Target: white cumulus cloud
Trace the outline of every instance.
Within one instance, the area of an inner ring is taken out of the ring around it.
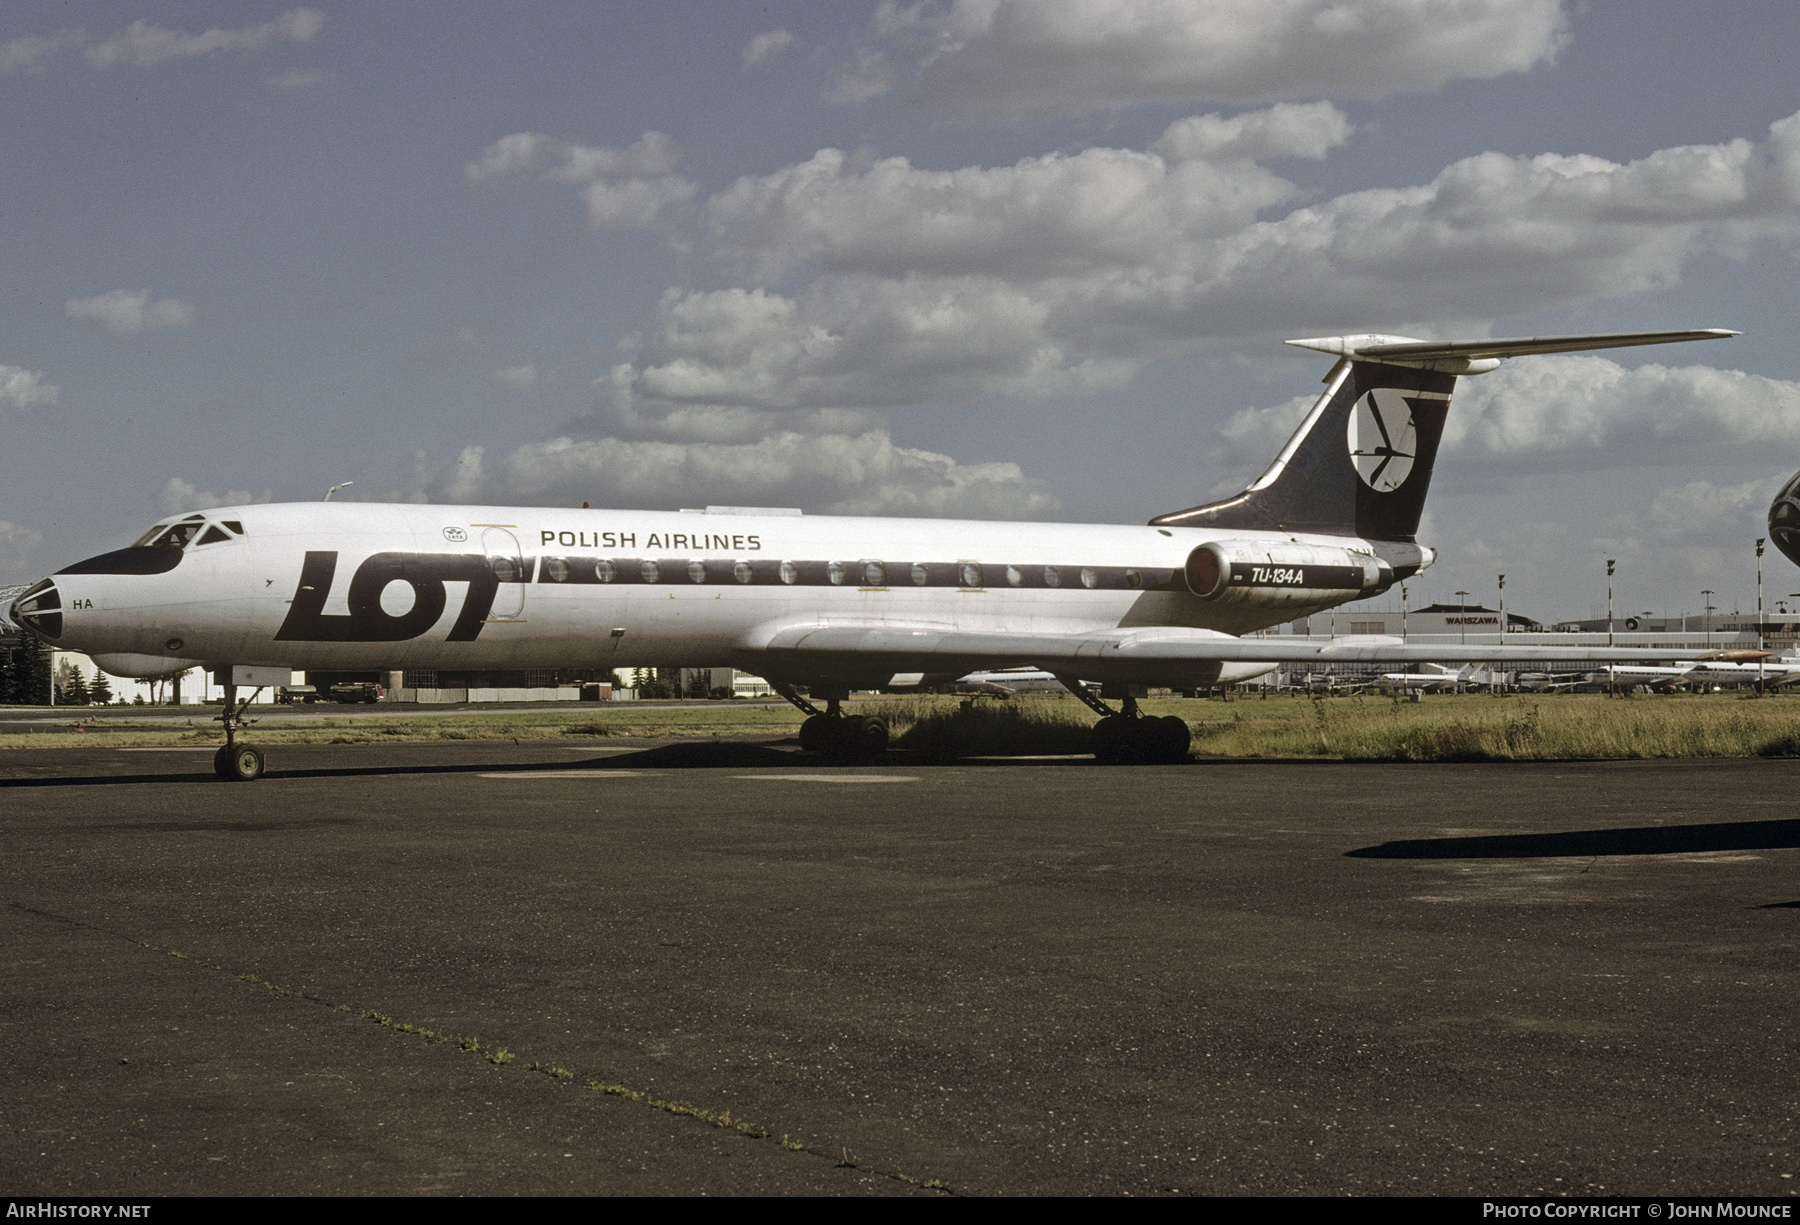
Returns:
[[[208,510],[221,506],[236,506],[273,502],[273,491],[265,489],[260,495],[246,490],[229,490],[222,495],[198,489],[195,485],[178,477],[171,477],[156,494],[155,502],[159,515],[169,515]]]
[[[1453,80],[1517,73],[1552,60],[1569,36],[1561,0],[952,0],[947,4],[883,4],[875,16],[876,40],[918,64],[912,97],[922,105],[991,120],[1075,113],[1145,102],[1202,99],[1246,103],[1324,97],[1366,99],[1433,90]]]
[[[65,303],[65,314],[72,319],[86,319],[107,330],[121,335],[150,330],[183,329],[194,322],[195,310],[191,304],[172,298],[151,301],[149,289],[133,291],[118,289],[83,299],[72,299]]]
[[[103,39],[93,40],[85,29],[67,28],[48,35],[22,35],[0,43],[0,72],[45,70],[65,50],[81,49],[87,64],[102,71],[122,64],[147,69],[171,62],[234,53],[254,53],[283,42],[307,43],[317,36],[326,21],[325,13],[300,6],[258,25],[229,28],[212,27],[198,34],[166,28],[142,19]]]
[[[748,69],[764,61],[786,49],[793,41],[793,35],[787,30],[778,28],[758,34],[750,39],[743,49],[742,58],[744,68]]]
[[[0,363],[0,418],[10,413],[21,417],[32,408],[56,404],[60,393],[59,386],[43,382],[43,373]]]
[[[801,505],[810,511],[837,514],[1021,518],[1039,517],[1055,511],[1058,501],[1042,482],[1026,478],[1014,463],[962,464],[945,455],[895,446],[884,429],[854,434],[775,431],[753,441],[734,443],[678,442],[561,436],[522,446],[493,466],[485,463],[481,448],[465,448],[456,460],[439,468],[419,454],[406,465],[404,498],[424,501],[597,506],[673,509],[704,503]]]
[[[665,220],[669,212],[691,200],[699,189],[694,181],[676,172],[682,156],[667,135],[650,130],[630,146],[586,146],[535,132],[519,132],[500,138],[464,167],[465,176],[471,183],[517,175],[576,185],[589,221],[595,227],[651,227]]]
[[[490,383],[494,386],[505,390],[517,392],[528,392],[535,388],[549,376],[549,372],[535,362],[531,362],[494,371],[489,377]]]

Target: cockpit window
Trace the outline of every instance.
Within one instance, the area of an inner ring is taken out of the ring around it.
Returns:
[[[172,526],[151,542],[152,547],[184,548],[201,529],[203,523],[183,521]]]
[[[182,549],[194,544],[207,545],[228,541],[245,534],[241,521],[221,521],[216,525],[206,523],[203,515],[195,514],[172,524],[165,522],[157,524],[132,544],[131,548],[159,548]]]

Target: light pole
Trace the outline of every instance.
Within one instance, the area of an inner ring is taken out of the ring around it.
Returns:
[[[1706,650],[1710,650],[1710,614],[1713,608],[1710,598],[1715,592],[1711,589],[1703,589],[1701,594],[1706,598],[1703,604],[1703,622],[1704,646]]]
[[[1407,641],[1408,623],[1408,595],[1406,583],[1402,583],[1402,634],[1403,644]]]
[[[1605,564],[1608,581],[1608,608],[1607,621],[1608,647],[1611,648],[1614,644],[1613,601],[1613,579],[1615,567],[1615,559],[1607,559]]]
[[[1503,573],[1498,576],[1497,586],[1499,594],[1499,630],[1502,637],[1500,642],[1504,645],[1504,635],[1508,629],[1504,608],[1504,590],[1506,577]]]
[[[1466,607],[1466,598],[1469,593],[1465,591],[1457,591],[1456,593],[1461,599],[1459,621],[1459,626],[1461,633],[1461,643],[1466,646],[1466,628],[1467,624]]]

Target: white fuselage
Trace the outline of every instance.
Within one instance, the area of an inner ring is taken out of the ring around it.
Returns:
[[[53,576],[63,615],[56,645],[88,652],[110,671],[131,676],[189,666],[255,665],[301,669],[484,669],[731,665],[759,673],[759,646],[778,628],[835,624],[921,626],[980,633],[1078,633],[1123,626],[1179,626],[1235,636],[1363,595],[1285,592],[1275,585],[1251,604],[1201,599],[1187,590],[1182,569],[1191,551],[1215,535],[1198,529],[755,514],[324,503],[228,507],[204,513],[177,561],[151,573],[138,547],[82,562]],[[1428,549],[1340,538],[1236,531],[1233,540],[1273,545],[1350,547],[1411,571],[1430,561]],[[1263,668],[1226,664],[1225,680]]]

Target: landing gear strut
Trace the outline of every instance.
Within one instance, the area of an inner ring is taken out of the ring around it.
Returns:
[[[265,760],[262,751],[251,745],[238,743],[236,737],[238,730],[253,721],[244,718],[244,711],[257,694],[261,692],[260,687],[240,704],[236,702],[237,685],[228,683],[224,686],[225,696],[223,711],[219,718],[225,729],[226,744],[217,751],[214,758],[215,772],[219,778],[229,781],[255,781],[265,773]]]
[[[1150,717],[1139,713],[1136,697],[1123,696],[1120,710],[1115,712],[1076,678],[1058,675],[1057,679],[1078,698],[1102,716],[1091,732],[1091,746],[1096,760],[1103,764],[1148,764],[1186,761],[1191,744],[1191,734],[1185,721],[1176,716]]]
[[[821,711],[789,685],[771,682],[775,692],[810,716],[800,726],[799,737],[802,749],[829,757],[856,759],[878,758],[888,750],[889,730],[885,720],[874,716],[856,717],[843,715],[841,708],[842,691],[826,695],[826,709]]]

